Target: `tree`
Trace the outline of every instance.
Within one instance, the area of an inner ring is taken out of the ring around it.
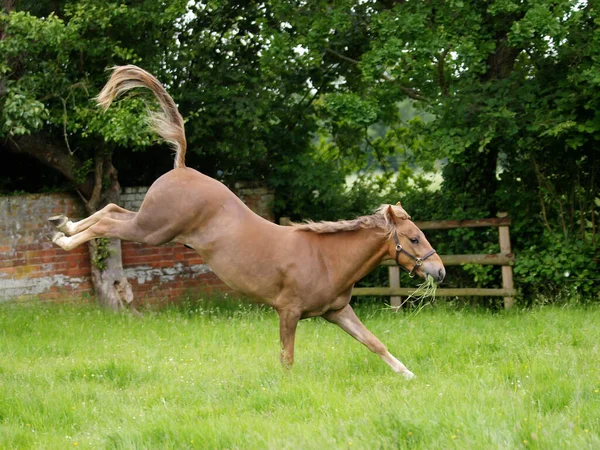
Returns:
[[[179,22],[180,32],[172,54],[178,56],[169,61],[169,75],[174,80],[170,87],[173,97],[178,99],[181,112],[187,118],[186,129],[191,154],[196,153],[196,162],[201,170],[228,183],[241,180],[264,182],[276,190],[276,213],[308,213],[315,217],[327,204],[325,195],[316,199],[312,193],[316,184],[343,185],[344,175],[332,176],[333,170],[314,171],[316,155],[311,143],[318,127],[315,102],[322,90],[335,80],[336,74],[327,67],[308,61],[289,48],[290,38],[279,32],[282,25],[276,14],[277,3],[249,1],[218,1],[208,3],[196,2],[190,5],[185,19]],[[337,163],[328,157],[318,162],[333,168]],[[315,87],[314,91],[306,81],[310,79]]]
[[[154,1],[122,3],[118,2],[73,1],[21,2],[5,0],[0,18],[0,117],[2,125],[0,133],[4,139],[3,150],[29,154],[63,175],[79,193],[89,215],[111,202],[118,203],[120,188],[116,170],[112,162],[113,152],[120,147],[143,148],[153,143],[145,128],[143,103],[138,97],[102,115],[91,99],[108,79],[105,69],[116,64],[132,62],[142,63],[150,69],[161,66],[168,43],[174,38],[174,21],[184,10],[184,2],[173,2],[166,8]],[[119,240],[89,242],[92,264],[92,279],[99,302],[116,310],[131,302],[133,296],[122,267]]]
[[[273,41],[288,42],[286,54],[301,45],[304,58],[326,67],[332,63],[337,83],[322,90],[315,111],[330,150],[343,155],[358,155],[361,151],[384,155],[407,146],[418,161],[445,160],[442,208],[431,209],[446,217],[472,217],[493,215],[500,210],[508,210],[515,221],[521,258],[517,273],[529,284],[541,275],[555,286],[562,286],[568,264],[577,268],[578,285],[591,293],[593,282],[588,275],[596,270],[599,257],[598,200],[596,185],[600,172],[596,154],[600,125],[595,113],[598,109],[598,70],[600,45],[597,32],[599,14],[593,3],[570,0],[547,2],[539,0],[451,1],[412,2],[400,1],[323,1],[294,6],[279,4],[277,20],[289,25],[280,29]],[[434,119],[426,123],[418,118],[406,122],[396,106],[407,97]],[[370,130],[381,122],[389,127],[387,136],[374,140]]]

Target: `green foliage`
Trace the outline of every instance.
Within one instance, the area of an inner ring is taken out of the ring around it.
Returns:
[[[84,153],[84,160],[92,157],[99,141],[104,141],[113,146],[125,146],[139,149],[151,145],[153,141],[147,130],[145,102],[139,97],[115,106],[103,114],[92,99],[107,80],[106,69],[116,64],[137,63],[152,71],[163,59],[165,46],[174,39],[174,27],[167,25],[184,12],[184,2],[174,2],[166,9],[152,1],[140,2],[130,5],[114,2],[82,1],[62,2],[58,10],[53,2],[42,2],[30,9],[41,12],[39,16],[28,12],[27,1],[20,4],[23,9],[0,13],[0,28],[4,31],[0,42],[0,68],[5,91],[0,97],[0,133],[6,137],[43,131],[67,143],[70,152]]]
[[[76,179],[78,183],[83,184],[85,181],[89,173],[93,171],[93,167],[94,161],[90,158],[84,161],[79,167],[74,168],[75,176],[76,174]]]
[[[543,245],[534,245],[521,251],[518,256],[518,263],[515,268],[515,274],[518,283],[527,289],[527,293],[536,295],[543,298],[553,296],[579,298],[589,301],[596,301],[600,300],[597,288],[598,284],[598,264],[596,260],[596,249],[587,242],[571,241],[567,245],[562,241],[551,236],[544,236]]]
[[[240,2],[219,1],[208,4],[190,3],[187,17],[178,21],[179,32],[176,45],[171,49],[178,57],[170,61],[168,70],[164,74],[172,95],[177,100],[183,115],[188,118],[186,128],[190,151],[198,153],[194,161],[200,170],[229,182],[240,180],[267,180],[278,186],[286,184],[289,190],[305,173],[294,172],[292,180],[285,166],[310,154],[311,133],[316,130],[316,120],[312,114],[314,98],[306,84],[311,72],[327,72],[301,58],[295,59],[293,51],[288,47],[290,40],[286,33],[273,33],[279,24],[274,20],[270,4],[251,2]]]
[[[3,123],[2,132],[7,136],[11,136],[27,134],[42,127],[45,119],[49,118],[49,113],[44,104],[34,99],[27,97],[19,86],[8,86],[6,92],[6,96],[1,110],[2,114],[1,119]]]
[[[108,238],[96,238],[96,255],[92,258],[92,262],[98,269],[102,270],[106,269],[106,259],[109,258],[112,253],[110,245],[111,240]]]

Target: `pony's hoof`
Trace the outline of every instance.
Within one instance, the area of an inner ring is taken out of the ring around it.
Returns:
[[[409,371],[405,371],[407,372],[402,372],[402,376],[403,375],[405,379],[410,380],[416,378],[415,374]]]
[[[66,216],[62,215],[57,215],[59,216],[54,216],[49,218],[48,221],[54,226],[58,228],[64,227],[69,219]]]
[[[55,232],[53,233],[49,233],[47,236],[53,243],[58,244],[57,240],[58,241],[61,238],[65,237],[65,234],[62,232]]]

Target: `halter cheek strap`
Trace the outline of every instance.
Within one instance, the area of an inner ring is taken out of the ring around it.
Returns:
[[[395,260],[398,265],[404,270],[408,273],[412,279],[415,275],[415,270],[422,265],[424,260],[425,260],[437,252],[433,249],[426,254],[422,257],[417,257],[403,249],[402,245],[400,244],[397,231],[394,235],[394,240],[396,245],[395,249],[396,251]],[[406,255],[415,261],[415,264],[410,271],[399,262],[399,255],[402,253]]]

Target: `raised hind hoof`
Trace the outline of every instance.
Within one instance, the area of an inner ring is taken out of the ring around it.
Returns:
[[[47,237],[54,243],[58,245],[60,245],[58,241],[60,239],[65,237],[65,234],[62,232],[57,232],[59,231],[47,234]]]
[[[68,236],[74,234],[73,224],[69,220],[67,216],[61,215],[49,217],[48,221],[60,231],[65,233]]]
[[[63,215],[57,215],[59,216],[54,216],[49,218],[48,221],[54,226],[58,228],[64,227],[68,221],[67,217]]]

